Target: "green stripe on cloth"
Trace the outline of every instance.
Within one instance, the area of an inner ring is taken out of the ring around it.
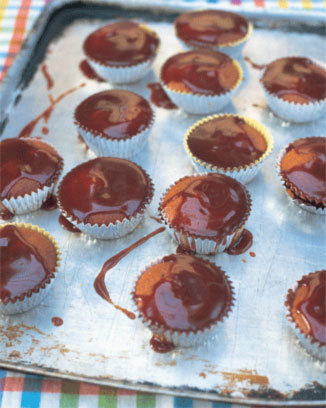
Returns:
[[[60,408],[78,408],[79,396],[78,394],[69,394],[61,393],[60,396]]]
[[[116,408],[118,403],[118,400],[117,395],[99,395],[98,400],[98,408]]]
[[[156,404],[156,400],[155,395],[149,394],[143,394],[139,393],[138,395],[137,393],[137,408],[155,408]]]

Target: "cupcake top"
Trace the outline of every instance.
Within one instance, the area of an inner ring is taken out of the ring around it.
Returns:
[[[187,176],[177,181],[166,193],[161,201],[160,208],[163,217],[171,227],[201,238],[207,238],[219,240],[224,236],[233,234],[241,225],[245,223],[249,215],[251,202],[249,194],[243,185],[231,177],[213,173],[209,173],[202,175]]]
[[[270,93],[286,101],[302,104],[314,103],[322,100],[326,98],[326,70],[309,59],[304,57],[286,57],[274,61],[267,65],[261,80],[266,90]]]
[[[144,26],[131,21],[118,21],[104,26],[91,33],[86,39],[83,45],[83,48],[86,55],[97,62],[109,66],[115,66],[119,67],[136,65],[153,58],[156,54],[159,44],[159,39],[155,32]]]
[[[100,157],[93,160],[80,164],[65,175],[59,187],[58,193],[59,205],[65,216],[86,224],[108,225],[125,219],[129,219],[139,213],[143,212],[147,204],[151,201],[153,194],[153,187],[150,179],[146,172],[138,165],[128,160],[110,157]]]
[[[204,10],[200,11],[193,11],[184,13],[177,18],[175,22],[176,35],[188,45],[195,47],[205,47],[210,48],[238,42],[248,34],[249,28],[249,23],[247,19],[238,14],[226,11],[214,10]]]
[[[164,64],[161,70],[161,79],[166,86],[175,91],[208,95],[216,95],[226,93],[236,87],[241,78],[241,73],[238,67],[235,63],[228,55],[213,50],[201,49],[177,54],[169,58]]]
[[[167,329],[178,331],[195,331],[202,330],[217,322],[222,321],[232,307],[233,293],[231,285],[223,271],[213,263],[195,256],[180,254],[173,254],[164,257],[161,261],[149,267],[139,278],[136,284],[133,295],[135,301],[141,314],[146,319]]]
[[[261,132],[246,122],[244,118],[233,115],[220,115],[202,120],[190,130],[185,142],[193,156],[207,163],[220,168],[230,168],[245,166],[255,162],[260,159],[267,149],[267,142]]]
[[[38,229],[32,229],[30,223],[23,227],[23,224],[6,224],[0,227],[0,303],[7,304],[9,301],[13,303],[17,300],[21,300],[26,296],[31,296],[32,292],[36,292],[53,278],[57,263],[57,251],[53,242],[43,233]]]
[[[147,100],[140,96],[132,92],[125,90],[107,90],[92,95],[79,104],[75,111],[75,123],[84,129],[108,139],[128,139],[147,129],[153,120],[153,112]]]
[[[13,198],[27,194],[30,194],[45,186],[49,186],[56,181],[61,172],[63,164],[63,160],[58,154],[52,146],[42,141],[34,139],[29,139],[9,138],[0,142],[0,196],[1,200]]]
[[[296,195],[302,199],[318,205],[326,206],[326,137],[311,137],[296,140],[288,145],[282,158],[280,164],[280,173],[287,187]]]
[[[320,270],[303,277],[300,281],[297,282],[297,286],[295,290],[290,289],[285,304],[289,310],[290,316],[302,333],[311,338],[312,342],[317,342],[321,345],[326,345],[326,270]]]

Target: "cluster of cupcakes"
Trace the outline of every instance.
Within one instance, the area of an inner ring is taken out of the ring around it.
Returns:
[[[256,176],[273,147],[273,138],[265,127],[252,119],[238,115],[223,114],[205,117],[193,125],[184,136],[184,146],[197,174],[180,178],[163,193],[159,206],[159,214],[169,233],[185,253],[167,255],[149,265],[137,276],[132,294],[135,310],[144,324],[153,332],[180,346],[197,344],[216,334],[231,311],[235,297],[231,281],[221,267],[194,254],[212,255],[225,250],[238,242],[251,212],[251,196],[244,185]],[[76,107],[73,118],[77,131],[97,157],[74,168],[63,177],[58,189],[58,205],[63,217],[78,230],[96,239],[116,239],[132,232],[140,222],[153,197],[155,187],[146,171],[130,160],[144,148],[154,122],[154,112],[146,99],[128,90],[114,89],[92,94]],[[234,13],[212,10],[184,13],[177,18],[174,25],[176,35],[187,50],[172,56],[161,66],[160,83],[171,100],[185,112],[204,115],[216,113],[229,103],[243,79],[241,65],[232,57],[237,56],[252,32],[252,25],[247,19]],[[47,293],[58,271],[61,253],[54,238],[43,230],[30,224],[7,223],[0,226],[1,258],[0,311],[7,314],[23,312],[37,305]],[[1,185],[1,211],[3,219],[37,210],[49,199],[62,172],[63,160],[52,146],[40,140],[25,138],[0,141]],[[100,28],[89,35],[83,43],[83,50],[89,64],[99,77],[113,84],[139,81],[150,70],[159,49],[160,41],[156,33],[146,26],[130,21],[118,21]],[[268,105],[279,116],[287,120],[301,122],[317,119],[326,111],[326,70],[307,58],[289,57],[274,61],[267,66],[261,79]],[[326,144],[323,136],[296,140],[280,152],[277,164],[280,178],[291,200],[310,212],[325,214],[326,198]],[[325,270],[303,277],[288,293],[286,304],[289,320],[300,340],[311,354],[319,358],[325,358],[325,337],[319,334],[325,327]]]

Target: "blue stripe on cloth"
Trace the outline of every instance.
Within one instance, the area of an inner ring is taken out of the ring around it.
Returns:
[[[42,385],[42,377],[34,375],[27,374],[25,377],[21,403],[21,408],[38,408],[40,404]]]
[[[193,400],[189,398],[177,397],[175,397],[174,400],[174,408],[193,408]]]
[[[214,402],[213,401],[212,406],[211,408],[230,408],[232,407],[232,403],[222,403]]]
[[[3,391],[6,375],[6,371],[0,369],[0,405],[1,407],[3,396],[3,392],[5,391]]]

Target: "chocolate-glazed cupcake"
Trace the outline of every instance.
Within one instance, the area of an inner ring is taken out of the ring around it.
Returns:
[[[243,185],[233,178],[221,174],[210,173],[183,177],[175,182],[164,194],[160,202],[159,209],[162,218],[166,224],[169,232],[174,240],[186,250],[203,254],[213,254],[223,251],[239,239],[251,211],[251,201],[249,193]]]
[[[290,199],[304,210],[322,215],[326,214],[326,137],[310,137],[299,139],[291,143],[280,152],[277,162],[277,166],[280,177]]]
[[[232,59],[227,55],[220,52],[204,49],[179,53],[169,58],[162,66],[160,77],[163,88],[173,102],[181,109],[189,113],[202,114],[216,113],[229,102],[239,85],[242,79],[242,69],[236,60]]]
[[[227,11],[207,9],[209,10],[192,11],[181,14],[176,20],[174,24],[176,35],[186,47],[198,49],[199,48],[208,48],[214,50],[218,50],[227,53],[234,53],[240,51],[251,34],[252,30],[252,24],[244,17],[238,14]]]
[[[38,305],[48,293],[53,283],[59,267],[60,261],[60,254],[58,245],[54,239],[49,233],[34,225],[21,223],[11,223],[9,224],[0,224],[0,311],[5,314],[12,314],[24,312]]]
[[[146,209],[153,197],[153,185],[149,176],[140,166],[128,160],[109,157],[101,157],[78,165],[65,175],[58,189],[58,195],[59,207],[64,217],[81,231],[95,238],[104,239],[118,238],[131,232],[140,222]]]
[[[143,149],[148,139],[148,135],[154,122],[154,114],[148,101],[139,95],[126,90],[107,90],[91,95],[79,104],[76,109],[74,115],[74,122],[79,132],[91,150],[98,156],[109,156],[125,158],[130,158]]]
[[[326,70],[321,66],[309,59],[304,57],[286,57],[271,62],[266,68],[261,79],[267,102],[269,106],[277,115],[286,120],[296,122],[305,122],[315,120],[326,114]]]
[[[300,342],[309,354],[319,359],[326,360],[326,270],[321,270],[302,277],[288,292],[285,304],[287,311],[287,317],[291,327],[297,336]]]
[[[63,160],[52,145],[38,139],[20,138],[10,138],[0,141],[0,196],[2,205],[7,211],[7,219],[16,214],[23,214],[38,210],[51,194],[62,171],[63,165]]]
[[[150,69],[158,51],[160,41],[156,33],[148,27],[142,24],[138,24],[132,21],[126,21],[122,20],[104,26],[91,33],[86,39],[83,44],[83,49],[89,63],[96,73],[102,78],[110,82],[117,83],[127,83],[136,81],[144,77]]]
[[[177,346],[189,346],[207,341],[217,334],[221,328],[223,320],[227,317],[232,307],[234,299],[234,292],[230,281],[221,268],[208,261],[192,255],[180,254],[171,254],[147,266],[137,278],[132,294],[132,298],[136,307],[135,311],[144,323],[152,332],[164,335],[167,340]]]
[[[264,126],[252,119],[238,115],[224,114],[207,117],[199,121],[192,126],[185,135],[184,142],[185,149],[191,159],[196,170],[200,172],[214,172],[230,176],[243,183],[247,183],[253,179],[259,171],[265,159],[272,150],[273,140],[270,134]]]

